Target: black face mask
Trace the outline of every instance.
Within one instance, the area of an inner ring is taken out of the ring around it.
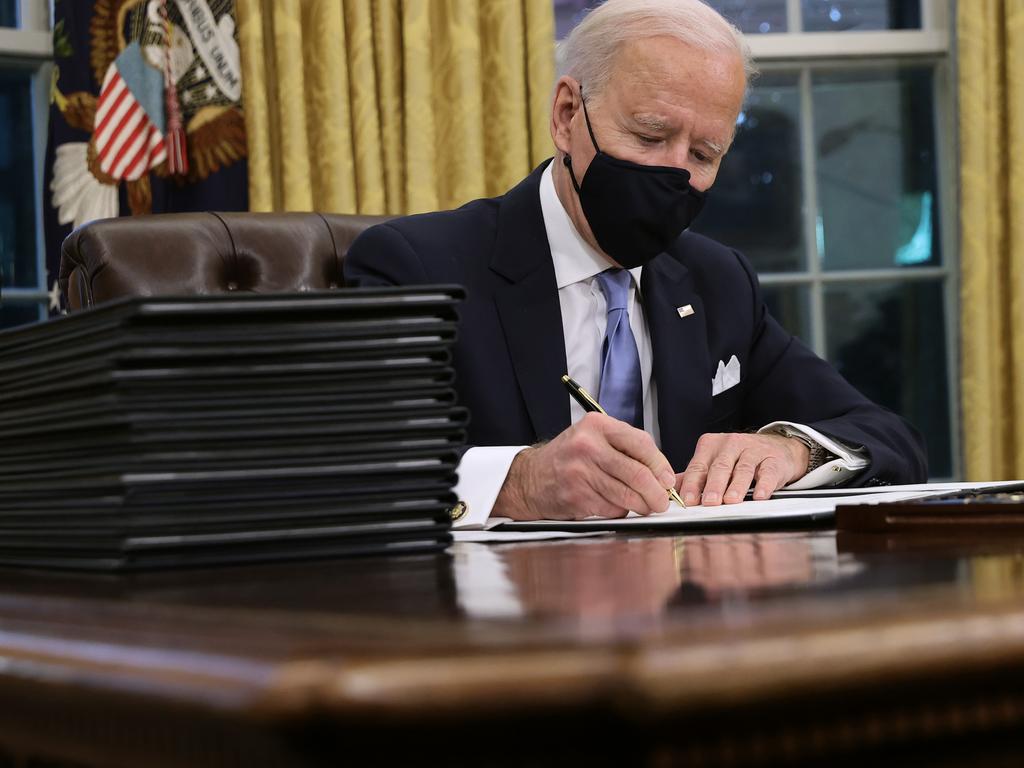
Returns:
[[[706,195],[690,187],[690,173],[686,170],[672,167],[643,165],[609,156],[599,149],[580,90],[587,128],[597,154],[586,171],[582,184],[577,183],[569,154],[563,158],[581,203],[583,212],[599,246],[620,265],[628,269],[643,265],[668,248],[691,223],[703,207]]]

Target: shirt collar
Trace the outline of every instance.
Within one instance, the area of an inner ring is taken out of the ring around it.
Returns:
[[[540,181],[539,190],[542,213],[548,241],[552,256],[557,286],[559,290],[569,285],[590,279],[611,266],[604,256],[586,242],[576,229],[556,193],[553,180],[553,160],[544,171]],[[635,286],[639,289],[642,267],[636,267],[629,270]]]

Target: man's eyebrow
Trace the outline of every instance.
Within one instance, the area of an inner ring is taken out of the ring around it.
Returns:
[[[640,126],[654,132],[664,132],[668,130],[668,125],[664,119],[656,115],[642,114],[633,114],[633,120]]]
[[[640,127],[653,133],[664,133],[670,131],[671,127],[664,118],[654,114],[637,113],[632,115],[634,122]],[[709,139],[701,139],[696,142],[702,145],[715,156],[723,155],[724,151],[724,146],[716,142]]]
[[[724,151],[724,147],[713,141],[706,139],[700,139],[697,143],[703,145],[716,156],[723,154]]]

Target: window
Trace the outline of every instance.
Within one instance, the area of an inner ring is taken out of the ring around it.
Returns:
[[[0,27],[17,27],[17,0],[0,0]]]
[[[919,2],[912,0],[801,0],[710,0],[710,4],[715,7],[745,33],[781,33],[797,31],[834,32],[909,29],[921,29],[921,10]]]
[[[744,252],[759,272],[770,309],[779,321],[830,361],[866,396],[908,418],[925,436],[933,479],[959,476],[955,335],[956,301],[953,126],[948,1],[943,0],[709,0],[745,33],[761,70],[738,121],[735,141],[695,229]],[[557,30],[566,34],[590,4],[579,0],[555,0]]]
[[[51,48],[48,3],[40,0],[0,0],[0,329],[39,320],[48,316],[48,294],[41,234],[42,168],[46,137]]]

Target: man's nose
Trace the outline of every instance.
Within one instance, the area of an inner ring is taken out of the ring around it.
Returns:
[[[689,142],[682,141],[672,145],[669,150],[669,154],[664,164],[674,167],[687,170],[692,174],[693,170],[690,166]]]

